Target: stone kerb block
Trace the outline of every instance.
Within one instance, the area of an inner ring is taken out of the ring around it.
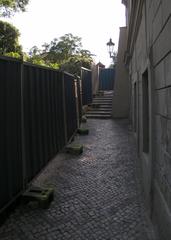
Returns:
[[[66,149],[66,153],[68,153],[74,155],[79,155],[83,153],[83,145],[79,144],[71,144],[67,146]]]
[[[89,133],[89,129],[83,128],[79,128],[77,131],[78,134],[83,135],[88,135]]]
[[[49,207],[51,202],[54,198],[54,189],[50,187],[37,187],[33,186],[27,190],[22,196],[22,200],[25,202],[37,202],[40,207],[45,209]]]

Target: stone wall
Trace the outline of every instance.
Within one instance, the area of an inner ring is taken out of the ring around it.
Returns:
[[[141,0],[139,1],[132,1],[132,5],[128,25],[131,21],[131,19],[135,19],[135,23],[132,29],[128,26],[127,56],[126,63],[129,68],[129,74],[131,81],[131,103],[132,123],[138,145],[138,153],[140,157],[143,180],[144,194],[148,210],[154,221],[158,224],[160,231],[161,239],[171,239],[171,0]],[[130,1],[127,1],[129,6]]]

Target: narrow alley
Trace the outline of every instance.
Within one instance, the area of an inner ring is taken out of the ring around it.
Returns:
[[[74,141],[83,144],[84,148],[83,154],[78,156],[73,156],[69,154],[63,153],[58,154],[48,165],[36,180],[35,184],[42,186],[53,186],[55,190],[55,196],[53,201],[48,209],[41,209],[33,205],[19,205],[0,229],[0,240],[33,240],[37,239],[42,240],[51,240],[55,239],[62,240],[152,240],[156,239],[150,222],[149,222],[145,211],[141,193],[141,186],[139,176],[136,164],[138,161],[136,155],[136,148],[132,132],[129,129],[129,125],[127,120],[110,120],[90,119],[84,124],[89,130],[89,135],[85,136],[77,136]]]

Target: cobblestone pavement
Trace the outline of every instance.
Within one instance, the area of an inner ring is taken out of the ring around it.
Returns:
[[[90,135],[78,137],[76,140],[84,144],[84,153],[80,156],[73,156],[62,153],[57,156],[47,167],[41,174],[36,181],[36,185],[52,185],[55,189],[55,198],[49,209],[45,210],[39,208],[31,205],[19,206],[0,229],[0,240],[52,240],[56,239],[61,240],[150,240],[155,239],[152,227],[146,216],[143,205],[139,180],[137,179],[135,163],[136,159],[136,154],[134,141],[131,133],[128,129],[127,121],[123,120],[88,120],[87,125],[90,131]]]

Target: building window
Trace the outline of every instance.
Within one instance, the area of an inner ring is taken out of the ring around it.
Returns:
[[[143,126],[143,152],[148,153],[149,151],[149,89],[148,74],[148,70],[146,70],[142,76],[142,104],[143,104],[142,108]]]

